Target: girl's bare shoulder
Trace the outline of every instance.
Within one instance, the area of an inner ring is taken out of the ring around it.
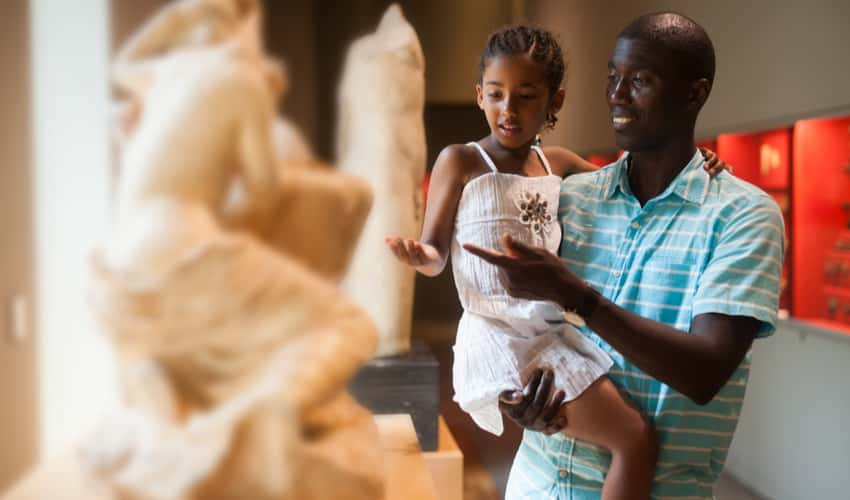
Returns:
[[[490,171],[477,149],[473,146],[468,144],[452,144],[443,148],[436,160],[434,166],[434,175],[441,175],[454,178],[464,184],[473,178]]]

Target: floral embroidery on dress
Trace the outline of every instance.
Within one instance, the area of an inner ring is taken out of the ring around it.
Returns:
[[[552,217],[548,210],[548,201],[543,198],[539,192],[532,193],[524,190],[515,203],[520,212],[520,222],[529,227],[537,235],[542,236],[550,231],[550,224]]]

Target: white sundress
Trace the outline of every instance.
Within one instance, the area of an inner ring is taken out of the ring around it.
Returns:
[[[483,429],[500,436],[503,430],[502,417],[498,407],[498,395],[505,390],[522,389],[536,367],[550,367],[555,373],[554,387],[565,392],[565,402],[574,399],[609,370],[613,362],[608,355],[569,324],[549,324],[546,319],[562,321],[562,309],[555,303],[520,299],[508,295],[501,281],[499,269],[463,249],[462,244],[471,243],[484,248],[502,250],[501,237],[506,231],[515,239],[556,253],[562,236],[557,216],[561,178],[552,174],[547,160],[538,146],[532,146],[549,175],[538,177],[528,177],[500,172],[480,144],[472,142],[492,171],[470,180],[463,190],[458,206],[451,252],[454,279],[464,311],[459,324],[454,350],[453,384],[455,401]]]

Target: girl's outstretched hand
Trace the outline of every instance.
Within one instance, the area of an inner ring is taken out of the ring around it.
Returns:
[[[423,273],[427,274],[436,267],[441,267],[442,260],[438,251],[434,246],[411,239],[405,239],[393,236],[387,236],[384,241],[398,260],[413,267],[420,268]]]
[[[704,166],[705,169],[712,177],[725,170],[732,174],[734,173],[734,169],[732,165],[727,164],[721,159],[711,150],[700,146],[700,150],[706,160]]]

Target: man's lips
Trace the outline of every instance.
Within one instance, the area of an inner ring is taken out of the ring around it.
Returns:
[[[612,115],[611,120],[613,126],[615,130],[620,130],[625,129],[628,125],[634,121],[634,117],[623,115]]]

